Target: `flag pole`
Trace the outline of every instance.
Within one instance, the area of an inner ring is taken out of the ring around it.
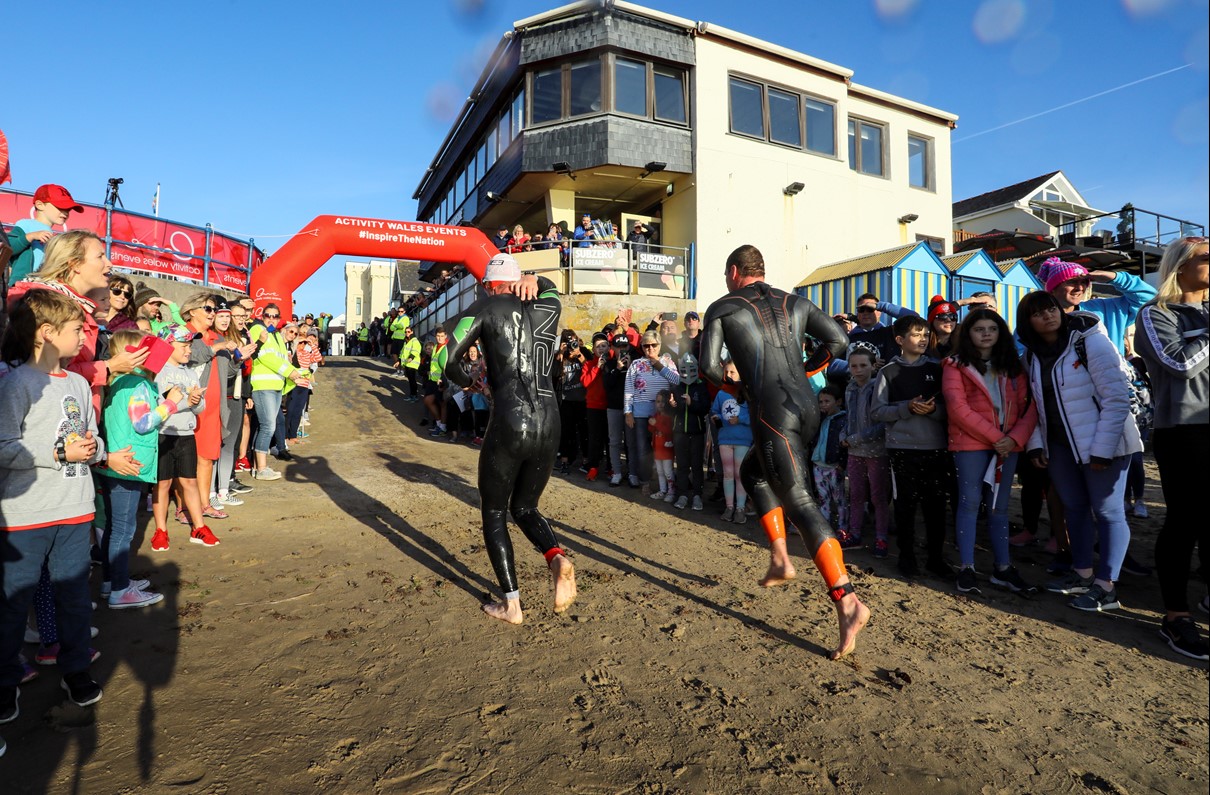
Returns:
[[[153,215],[158,218],[159,214],[160,192],[160,183],[157,182],[156,190],[152,202]]]

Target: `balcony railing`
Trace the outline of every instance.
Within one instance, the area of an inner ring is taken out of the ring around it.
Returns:
[[[1143,251],[1149,253],[1159,253],[1169,242],[1187,236],[1205,236],[1205,226],[1200,224],[1133,207],[1127,206],[1116,212],[1093,216],[1064,224],[1060,229],[1060,245],[1082,245],[1113,249],[1127,253],[1133,251]],[[1077,237],[1076,224],[1091,224],[1091,234]]]
[[[514,254],[523,271],[536,273],[553,281],[561,294],[595,293],[664,296],[677,299],[694,298],[694,275],[693,248],[626,243],[612,240],[608,245],[541,250]],[[482,293],[478,282],[471,274],[464,274],[430,296],[424,306],[413,312],[413,325],[421,337],[440,324],[446,324],[462,315]]]

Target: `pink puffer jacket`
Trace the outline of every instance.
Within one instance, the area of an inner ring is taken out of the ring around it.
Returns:
[[[1023,373],[1013,378],[1002,375],[997,377],[1003,401],[1007,428],[1000,428],[992,400],[982,376],[973,366],[960,364],[951,357],[943,360],[942,386],[948,417],[948,447],[950,451],[987,450],[1006,435],[1016,442],[1015,452],[1021,452],[1025,447],[1038,421],[1036,403],[1031,399],[1028,380]]]

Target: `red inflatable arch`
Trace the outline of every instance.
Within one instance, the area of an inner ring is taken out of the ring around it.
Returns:
[[[256,303],[255,313],[258,317],[267,303],[276,303],[286,318],[292,313],[292,292],[331,258],[340,254],[388,259],[403,259],[464,264],[469,272],[482,280],[487,262],[499,251],[480,230],[468,227],[427,224],[416,222],[323,215],[315,218],[261,265],[252,275],[249,293]]]

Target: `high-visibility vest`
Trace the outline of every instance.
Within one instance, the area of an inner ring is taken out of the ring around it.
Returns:
[[[280,391],[285,387],[289,375],[296,369],[291,362],[285,343],[280,334],[276,332],[271,333],[263,326],[257,325],[253,326],[251,336],[255,339],[258,335],[257,328],[264,332],[264,339],[253,361],[250,379],[253,391],[275,390]]]
[[[421,342],[413,336],[413,338],[407,341],[404,345],[400,355],[401,364],[408,369],[419,369],[422,350]]]
[[[357,330],[357,339],[362,342],[368,341],[369,332],[369,328],[363,327]]]
[[[448,352],[448,344],[442,344],[434,349],[430,363],[429,380],[434,382],[438,382],[442,380],[444,372],[444,367]]]
[[[392,339],[399,340],[405,339],[406,335],[406,331],[410,326],[410,319],[408,315],[401,313],[391,322],[390,330]]]

